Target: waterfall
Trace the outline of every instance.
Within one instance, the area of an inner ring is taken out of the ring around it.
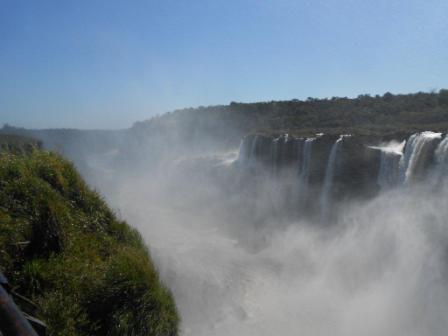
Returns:
[[[249,157],[251,161],[255,161],[256,159],[256,155],[257,145],[258,135],[255,135],[254,139],[253,140],[251,148],[250,155]]]
[[[398,175],[399,163],[401,159],[402,155],[393,152],[381,151],[380,168],[377,181],[378,184],[382,190],[388,189],[396,185],[398,181]]]
[[[369,147],[371,148],[381,150],[380,165],[378,176],[377,179],[377,184],[380,186],[381,190],[386,190],[391,188],[395,186],[398,182],[400,161],[403,155],[403,151],[406,141],[399,143],[395,141],[392,141],[382,146],[374,147]]]
[[[406,144],[404,154],[401,160],[400,161],[399,173],[400,177],[400,182],[403,183],[406,181],[408,167],[409,167],[410,160],[414,150],[416,141],[418,134],[414,134],[409,137],[409,138]]]
[[[321,195],[320,200],[321,216],[322,220],[326,220],[328,216],[328,205],[330,197],[330,193],[332,189],[333,180],[335,171],[335,165],[337,154],[338,148],[344,136],[341,135],[332,146],[327,165],[323,186]]]
[[[252,159],[255,154],[257,138],[257,136],[247,135],[241,140],[238,152],[238,157],[237,161],[242,163],[246,163],[248,161],[252,160]]]
[[[312,145],[315,139],[316,138],[310,138],[306,139],[303,147],[301,164],[300,171],[300,177],[299,175],[300,183],[302,188],[306,186],[308,184],[310,163],[311,159]]]
[[[437,133],[426,131],[427,132],[418,133],[411,135],[405,146],[405,151],[400,161],[399,174],[401,184],[408,184],[415,176],[418,172],[419,168],[423,166],[425,162],[426,156],[428,149],[430,149],[430,145],[433,141],[441,138],[441,133]]]
[[[308,195],[308,182],[309,178],[311,157],[312,149],[312,145],[315,139],[316,138],[307,138],[304,143],[302,150],[301,156],[301,160],[299,160],[300,167],[298,196],[299,198],[299,208],[302,209],[306,202]]]
[[[440,142],[436,150],[435,151],[435,174],[438,182],[445,176],[447,175],[448,171],[448,135],[446,135],[444,139]]]
[[[277,171],[277,167],[279,159],[279,143],[280,137],[273,139],[271,145],[271,154],[272,170],[272,174],[273,172],[274,176]]]
[[[240,144],[238,152],[238,157],[237,161],[240,162],[244,162],[247,158],[247,152],[246,137],[244,137],[240,142]]]

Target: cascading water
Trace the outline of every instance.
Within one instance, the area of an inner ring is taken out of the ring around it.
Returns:
[[[304,143],[301,155],[301,160],[299,160],[300,165],[299,170],[300,171],[299,178],[299,190],[298,194],[299,202],[299,208],[302,209],[307,200],[308,190],[308,184],[309,178],[311,157],[312,151],[312,146],[315,138],[307,138]]]
[[[309,138],[305,140],[303,150],[301,164],[300,173],[300,177],[299,175],[301,185],[305,186],[308,182],[309,176],[309,172],[311,157],[312,149],[312,145],[315,139],[316,138]]]
[[[279,145],[280,137],[273,139],[271,143],[271,156],[272,168],[272,172],[275,176],[278,167],[277,167],[279,159]]]
[[[406,144],[404,153],[400,161],[399,168],[399,175],[400,181],[401,183],[405,183],[409,174],[408,175],[408,170],[410,165],[410,161],[414,151],[416,142],[417,142],[418,134],[414,134],[409,137],[409,138]]]
[[[246,136],[241,140],[238,152],[238,157],[237,161],[244,164],[249,162],[254,159],[254,156],[257,144],[257,135],[253,136],[254,135],[250,135]]]
[[[445,136],[445,137],[440,143],[435,151],[436,173],[440,178],[444,176],[448,171],[448,135]]]
[[[251,161],[255,161],[256,159],[256,155],[257,145],[258,135],[256,135],[253,140],[250,153],[250,159]]]
[[[244,162],[247,158],[248,155],[247,150],[246,137],[245,137],[240,141],[240,145],[238,151],[238,157],[237,161],[240,162]]]
[[[377,184],[380,186],[381,190],[386,190],[394,187],[398,183],[399,167],[400,161],[403,155],[403,149],[405,145],[406,141],[400,143],[393,141],[383,146],[373,147],[373,146],[369,148],[377,149],[381,151],[380,163],[380,167],[377,180]]]
[[[444,187],[444,179],[448,174],[448,133],[444,138],[438,145],[434,152],[434,164],[432,168],[429,173],[429,182],[433,188],[437,189]]]
[[[314,202],[314,187],[318,188],[318,176],[324,177],[321,201],[329,203],[333,186],[358,179],[359,184],[376,182],[389,187],[398,179],[397,157],[402,157],[403,142],[394,150],[388,145],[378,148],[382,155],[371,150],[364,151],[362,140],[355,147],[339,138],[335,143],[305,139],[300,147],[301,163],[284,160],[283,137],[273,140],[259,135],[256,151],[253,143],[255,136],[248,136],[240,147],[240,158],[247,160],[257,154],[261,166],[269,171],[274,166],[293,164],[296,170],[295,181],[283,176],[273,179],[260,175],[261,192],[245,193],[253,184],[232,184],[233,166],[221,165],[218,171],[214,160],[201,160],[195,166],[166,164],[161,169],[139,176],[124,171],[114,179],[107,195],[116,208],[122,209],[124,217],[140,230],[148,243],[162,279],[171,290],[182,318],[181,335],[216,336],[232,335],[261,336],[302,334],[311,336],[324,335],[344,336],[351,335],[444,336],[448,327],[446,315],[448,304],[446,251],[448,235],[446,221],[448,209],[445,205],[448,194],[447,188],[398,188],[392,192],[381,192],[359,202],[341,204],[338,209],[340,225],[329,230],[322,228],[314,216],[291,221],[284,210],[269,214],[273,198],[280,205],[285,200],[283,193],[270,193],[273,183],[291,183],[295,188],[298,178],[305,182],[312,179],[308,201]],[[438,143],[436,135],[432,140],[416,139],[422,134],[417,134],[407,149],[406,167],[414,177],[421,167],[432,168],[445,177],[448,172],[448,137]],[[429,141],[417,153],[418,141]],[[324,157],[329,161],[319,164],[320,157]],[[361,174],[371,169],[372,175]],[[373,160],[362,161],[367,156]]]
[[[428,131],[424,132],[411,135],[405,146],[405,151],[400,163],[399,171],[400,181],[403,184],[408,184],[415,176],[418,172],[419,168],[425,164],[424,160],[426,160],[428,151],[431,147],[430,144],[436,140],[441,139],[442,134]]]
[[[340,136],[332,146],[327,165],[323,186],[321,195],[320,199],[321,219],[324,221],[328,219],[329,206],[330,194],[332,187],[335,170],[335,164],[339,145],[342,142],[343,136]]]
[[[319,209],[322,220],[327,220],[331,207],[332,190],[336,178],[342,194],[347,193],[349,199],[351,194],[358,192],[370,183],[378,185],[382,191],[392,189],[397,186],[419,180],[429,173],[435,183],[448,173],[448,138],[442,139],[441,133],[427,132],[412,134],[407,141],[400,142],[394,141],[377,146],[367,146],[380,151],[380,155],[364,154],[355,154],[361,152],[350,152],[355,148],[347,143],[347,151],[338,161],[341,140],[348,135],[342,135],[332,145],[325,169],[321,169],[322,175],[321,193],[317,196],[319,201],[317,205],[310,208]],[[271,181],[271,190],[275,190],[274,194],[282,194],[285,204],[289,201],[292,207],[301,211],[308,204],[311,190],[309,186],[309,181],[311,170],[311,155],[321,156],[322,144],[315,147],[316,138],[296,139],[285,134],[275,138],[270,138],[260,135],[249,135],[240,145],[239,161],[245,161],[244,166],[251,167],[250,171],[262,179],[263,172],[269,172],[275,179]],[[336,161],[341,162],[341,167],[345,167],[341,174],[335,177]],[[346,169],[351,169],[351,173],[344,173]],[[319,177],[319,163],[316,172]],[[277,208],[282,211],[281,204]]]

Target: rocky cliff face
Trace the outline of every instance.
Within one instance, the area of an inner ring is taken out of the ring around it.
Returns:
[[[338,137],[319,134],[312,138],[298,138],[287,135],[271,136],[253,134],[245,137],[241,142],[238,163],[242,172],[248,180],[278,180],[283,187],[282,191],[293,205],[301,213],[315,214],[323,212],[328,207],[333,208],[342,202],[373,197],[383,188],[416,183],[423,180],[438,169],[437,155],[446,151],[442,145],[442,133],[424,132],[410,135],[407,139],[399,138],[394,141],[386,141],[379,137],[342,135]],[[399,149],[392,147],[402,143]],[[403,140],[407,141],[404,147]]]

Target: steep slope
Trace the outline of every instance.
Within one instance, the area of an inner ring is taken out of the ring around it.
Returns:
[[[90,190],[70,163],[55,154],[33,149],[30,154],[15,154],[4,152],[0,154],[0,263],[2,270],[15,288],[16,292],[32,299],[39,307],[35,313],[48,324],[50,335],[176,335],[178,322],[177,312],[171,295],[161,283],[147,250],[138,232],[116,217],[97,193]]]

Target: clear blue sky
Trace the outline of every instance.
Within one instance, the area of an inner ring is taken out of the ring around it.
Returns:
[[[178,108],[203,105],[226,104],[232,101],[244,102],[314,97],[355,96],[361,93],[403,93],[448,88],[448,0],[224,0],[220,1],[176,0],[145,1],[87,0],[0,0],[0,122],[27,127],[121,128],[130,126],[135,121]]]

